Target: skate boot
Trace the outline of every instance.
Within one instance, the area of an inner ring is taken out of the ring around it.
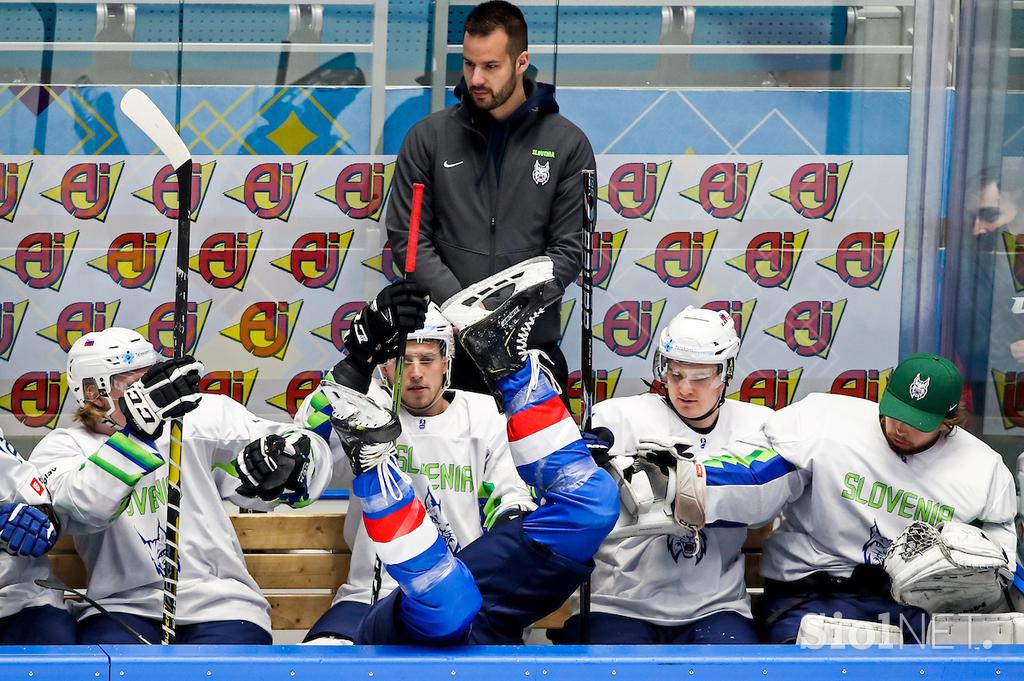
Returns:
[[[552,260],[543,255],[517,264],[469,287],[447,300],[441,307],[441,312],[459,331],[459,341],[481,371],[492,393],[500,400],[502,396],[496,381],[521,369],[525,364],[528,337],[535,321],[547,307],[561,298],[564,289],[554,277]]]
[[[330,405],[330,420],[334,431],[338,436],[351,464],[352,471],[355,476],[382,465],[395,450],[394,441],[401,433],[401,423],[394,413],[378,405],[366,395],[326,379],[321,382],[319,389]]]

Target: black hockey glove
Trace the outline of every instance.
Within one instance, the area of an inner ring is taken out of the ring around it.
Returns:
[[[425,321],[429,298],[429,291],[418,283],[402,280],[384,287],[372,302],[363,308],[354,319],[344,340],[345,346],[350,356],[367,364],[376,365],[398,355],[398,341],[400,334],[414,331],[422,327]]]
[[[603,467],[607,465],[611,459],[610,451],[615,441],[614,435],[611,430],[605,427],[597,427],[587,431],[581,431],[582,438],[592,457],[599,467]]]
[[[187,355],[181,358],[161,362],[150,367],[142,377],[127,387],[119,402],[120,408],[126,419],[126,429],[143,439],[155,439],[161,435],[164,421],[180,417],[196,408],[201,398],[199,387],[200,378],[204,368],[201,363]]]
[[[306,478],[311,457],[311,448],[309,436],[293,431],[284,435],[271,434],[249,443],[236,458],[235,463],[241,484],[235,489],[239,494],[251,498],[259,498],[265,501],[272,501],[289,492],[305,495],[307,491]]]

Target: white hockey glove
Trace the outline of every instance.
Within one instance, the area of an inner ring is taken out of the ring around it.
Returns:
[[[180,417],[196,408],[201,398],[199,387],[200,378],[205,367],[191,356],[187,356],[162,362],[151,366],[141,378],[128,386],[119,401],[120,408],[126,420],[126,429],[143,439],[156,439],[161,435],[164,421]]]
[[[634,457],[615,457],[608,469],[619,486],[622,511],[619,523],[609,536],[616,537],[678,533],[682,529],[696,532],[705,525],[705,494],[706,480],[702,465],[695,460],[689,450],[693,443],[683,438],[645,438],[638,441]]]
[[[919,607],[931,613],[960,613],[991,612],[1005,604],[1005,588],[1012,578],[1004,550],[988,538],[981,529],[964,523],[947,521],[937,528],[922,522],[913,522],[890,545],[883,566],[892,580],[892,595],[895,600],[906,605]]]
[[[307,475],[311,458],[311,446],[309,436],[299,432],[290,432],[283,435],[271,434],[249,443],[234,460],[241,484],[235,489],[239,494],[251,498],[259,498],[265,501],[276,500],[286,493],[296,494],[301,497],[307,496]]]

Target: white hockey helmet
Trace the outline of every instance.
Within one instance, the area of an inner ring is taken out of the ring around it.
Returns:
[[[718,364],[722,370],[723,381],[727,383],[732,378],[735,359],[738,355],[740,344],[732,317],[725,312],[690,306],[674,317],[662,331],[654,356],[653,368],[656,379],[664,380],[669,359],[691,364]]]
[[[448,367],[445,373],[442,392],[450,388],[451,378],[451,361],[454,356],[455,348],[454,330],[452,324],[440,313],[440,309],[435,303],[431,302],[428,307],[423,327],[407,335],[407,341],[414,342],[420,342],[439,341],[441,352],[448,363]]]
[[[84,407],[85,401],[83,382],[88,379],[94,380],[101,396],[109,395],[111,377],[122,373],[151,366],[161,360],[160,355],[148,341],[135,330],[114,327],[100,331],[83,334],[72,346],[67,357],[67,383],[79,404]],[[112,403],[107,415],[114,410]]]
[[[455,349],[454,331],[452,324],[440,313],[440,309],[435,303],[431,302],[428,307],[423,327],[409,334],[406,340],[414,342],[424,342],[435,340],[440,342],[442,354],[450,360],[454,355]]]

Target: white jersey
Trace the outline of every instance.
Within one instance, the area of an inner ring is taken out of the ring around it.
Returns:
[[[107,437],[77,424],[48,433],[35,449],[32,459],[53,496],[54,506],[74,540],[88,574],[88,595],[111,611],[151,618],[161,618],[170,427],[165,429],[155,451],[139,440],[120,433]],[[223,620],[246,620],[270,631],[270,607],[246,568],[238,540],[221,499],[226,499],[244,507],[270,511],[277,503],[246,498],[234,492],[239,483],[233,460],[246,444],[268,434],[294,430],[294,426],[258,418],[228,396],[205,394],[196,409],[185,416],[181,456],[183,489],[180,524],[181,550],[176,619],[180,625]],[[312,455],[308,473],[309,498],[318,498],[331,477],[332,465],[327,443],[310,431]],[[72,612],[79,621],[97,612],[86,603],[72,604]]]
[[[768,485],[755,494],[749,488],[721,486],[715,478],[722,470],[707,468],[709,519],[733,516],[729,519],[767,520],[789,500],[780,526],[763,544],[762,574],[771,579],[791,582],[821,570],[839,576],[849,576],[858,564],[881,565],[890,542],[916,519],[933,524],[947,520],[980,524],[991,539],[1005,549],[1011,571],[1016,565],[1016,538],[1013,523],[1016,501],[1013,478],[999,455],[971,434],[958,427],[921,453],[902,457],[891,450],[880,428],[878,404],[864,399],[830,394],[813,394],[773,414],[763,426],[762,437],[746,448],[747,463],[758,467],[757,476]],[[781,479],[788,479],[790,484],[766,490]]]
[[[509,450],[506,419],[498,412],[493,399],[487,395],[453,389],[445,393],[451,398],[448,408],[439,415],[428,417],[414,416],[403,408],[400,414],[402,433],[396,443],[400,468],[411,478],[414,489],[451,548],[456,551],[480,537],[483,532],[480,491],[485,482],[494,485],[489,497],[497,502],[491,513],[497,515],[516,507],[531,510],[535,508],[526,485],[518,475]],[[348,580],[336,593],[335,603],[343,600],[370,603],[375,559],[375,554],[362,522],[360,504],[354,499],[349,506],[345,523],[345,534],[352,551]],[[335,467],[350,471],[347,458],[334,436],[330,443],[336,454]],[[390,397],[375,382],[368,393],[376,402],[389,405]],[[380,598],[389,594],[397,585],[383,569]],[[297,422],[303,423],[310,407],[308,397],[297,415]]]
[[[659,625],[685,624],[716,612],[733,611],[750,618],[750,603],[745,587],[742,547],[747,533],[746,526],[736,527],[707,527],[700,530],[701,540],[698,545],[693,532],[681,529],[677,535],[641,536],[605,541],[595,557],[596,566],[592,576],[592,610],[640,619]],[[611,454],[621,455],[635,450],[638,440],[644,437],[687,437],[695,443],[692,450],[700,461],[722,449],[737,436],[756,432],[771,410],[765,407],[729,400],[723,404],[714,428],[709,433],[699,433],[688,427],[661,396],[645,394],[611,399],[595,405],[592,425],[608,427],[616,437]]]
[[[52,577],[50,562],[46,556],[36,557],[14,556],[0,550],[0,618],[11,616],[26,608],[46,605],[63,608],[63,595],[59,592],[41,587],[33,583],[37,579],[48,579]],[[0,505],[20,502],[35,506],[51,503],[50,495],[38,478],[36,469],[21,457],[12,445],[5,440],[0,431]]]

